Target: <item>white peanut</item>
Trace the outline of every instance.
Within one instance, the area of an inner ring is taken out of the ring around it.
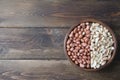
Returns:
[[[91,53],[90,51],[91,55],[91,68],[94,68],[95,69],[100,67],[101,66],[105,65],[109,59],[110,59],[112,54],[111,54],[114,49],[113,45],[114,43],[111,33],[109,32],[107,28],[97,23],[92,23],[90,28],[91,34],[91,39],[90,37],[91,43],[91,47],[90,45]]]

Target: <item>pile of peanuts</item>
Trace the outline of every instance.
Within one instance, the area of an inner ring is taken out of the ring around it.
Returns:
[[[113,38],[111,34],[106,27],[105,27],[98,23],[92,22],[84,22],[80,24],[73,29],[72,30],[69,34],[66,42],[66,47],[67,53],[70,58],[74,63],[80,67],[89,69],[90,68],[96,69],[99,68],[104,65],[108,62],[112,55],[112,53],[114,49],[114,42]]]

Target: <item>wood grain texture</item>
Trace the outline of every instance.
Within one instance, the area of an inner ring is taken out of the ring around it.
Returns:
[[[0,27],[70,27],[78,23],[79,23],[80,20],[86,18],[95,18],[106,22],[115,24],[116,26],[120,26],[119,22],[120,20],[120,4],[119,6],[120,0],[99,0],[62,0],[11,0],[13,1],[5,0],[0,0]]]
[[[66,58],[66,56],[65,56],[63,47],[64,43],[64,39],[66,34],[69,29],[70,28],[64,27],[60,28],[56,27],[52,28],[48,27],[36,27],[32,28],[28,27],[30,28],[0,28],[0,59],[11,59],[28,59],[26,60],[32,59],[47,60],[49,59],[62,60],[60,59],[65,60]],[[120,44],[119,40],[120,35],[119,30],[120,32],[120,28],[111,28],[115,31],[118,38],[118,44]],[[116,56],[116,60],[120,60],[120,54],[119,56],[120,47],[118,47],[118,51]]]
[[[43,27],[45,28],[0,28],[0,59],[66,59],[65,55],[64,54],[63,48],[64,38],[66,33],[68,29],[69,28],[47,28]]]
[[[120,68],[120,64],[118,62],[114,62],[113,65],[110,66],[106,69],[99,72],[88,72],[76,69],[73,65],[72,67],[71,64],[66,60],[61,60],[57,61],[53,60],[15,60],[17,61],[13,60],[1,60],[0,63],[0,80],[119,80],[120,78],[120,73],[119,75],[120,71],[119,72]]]
[[[114,61],[113,62],[110,66],[98,72],[88,72],[76,69],[75,67],[71,65],[64,54],[63,48],[63,44],[65,35],[69,29],[69,28],[78,24],[80,20],[87,18],[95,18],[104,22],[105,22],[113,29],[117,36],[118,40],[118,44],[120,44],[120,0],[0,0],[0,80],[120,80],[120,61],[120,53],[119,55],[120,49],[120,45],[118,45],[118,51]]]

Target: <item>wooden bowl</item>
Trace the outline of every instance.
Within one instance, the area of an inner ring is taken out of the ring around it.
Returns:
[[[117,48],[117,42],[116,37],[114,33],[110,27],[104,23],[98,20],[94,19],[84,19],[86,20],[81,20],[79,24],[78,25],[71,28],[68,32],[65,37],[64,44],[64,51],[66,55],[70,62],[78,68],[81,69],[88,71],[98,71],[104,68],[110,64],[113,60],[115,56]],[[98,23],[102,25],[104,26],[102,27],[106,27],[111,34],[114,41],[114,45],[113,45],[115,49],[112,51],[112,56],[107,62],[107,63],[99,68],[95,69],[91,68],[87,69],[88,68],[82,68],[77,65],[72,61],[67,53],[66,47],[66,43],[68,39],[68,37],[71,31],[75,28],[81,23],[85,23],[83,22],[93,22]]]

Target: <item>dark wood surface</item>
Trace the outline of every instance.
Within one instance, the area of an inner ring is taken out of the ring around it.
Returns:
[[[88,72],[76,69],[75,67],[70,64],[68,60],[1,60],[0,63],[0,80],[119,80],[120,78],[120,66],[119,62],[114,62],[113,65],[112,65],[106,69],[102,70],[104,71],[96,72]]]
[[[50,28],[44,27],[40,28],[36,28],[30,27],[32,28],[0,28],[0,59],[45,59],[43,60],[48,59],[66,59],[65,54],[64,56],[63,45],[63,44],[66,31],[67,33],[68,28]]]
[[[120,0],[0,0],[0,80],[120,80],[120,53],[119,55],[120,47]],[[112,28],[116,35],[118,40],[118,51],[112,64],[106,68],[101,71],[97,72],[88,72],[77,69],[76,68],[76,67],[70,64],[65,55],[63,49],[64,38],[67,32],[71,27],[76,25],[78,24],[80,20],[84,19],[86,18],[94,18],[102,21],[106,23]]]

